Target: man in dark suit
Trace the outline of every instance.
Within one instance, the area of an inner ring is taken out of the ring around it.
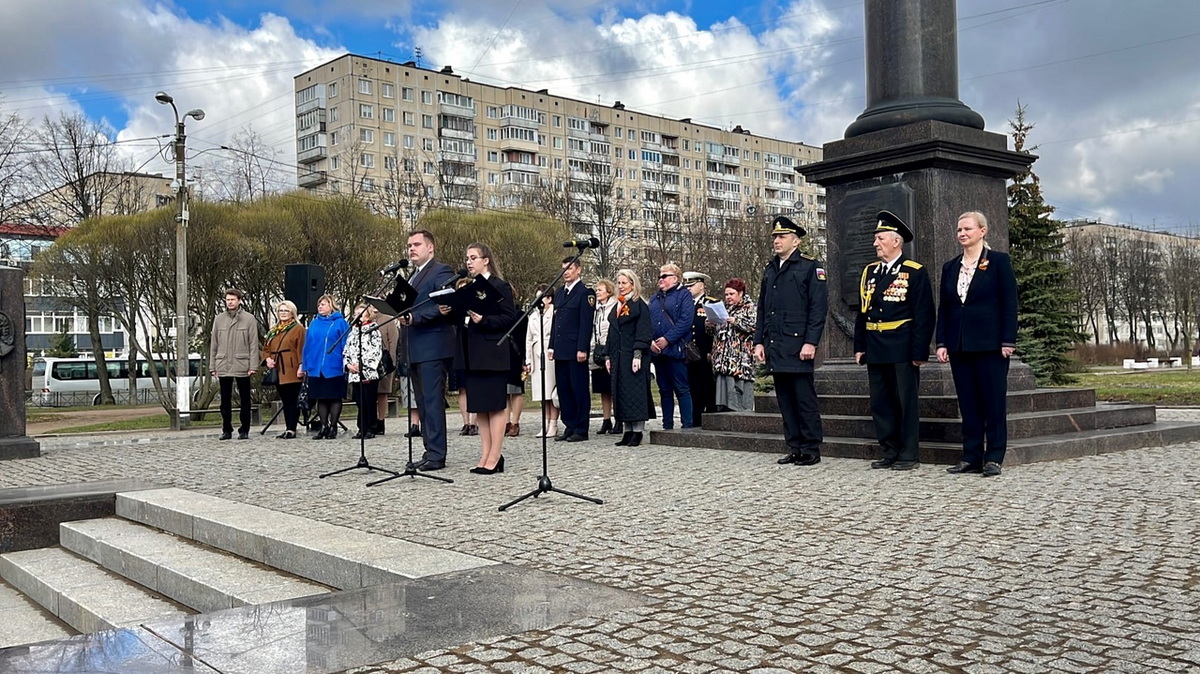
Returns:
[[[801,253],[797,248],[806,231],[784,216],[777,216],[772,223],[773,248],[775,255],[764,270],[760,289],[757,321],[753,340],[755,357],[772,374],[789,453],[778,460],[778,464],[814,465],[820,462],[820,450],[823,434],[813,375],[817,347],[823,334],[828,304],[828,295],[825,268],[816,259]]]
[[[425,451],[416,468],[425,472],[445,468],[447,450],[445,389],[447,374],[457,342],[455,329],[451,318],[441,313],[436,303],[427,302],[430,293],[442,288],[454,280],[455,274],[451,266],[435,261],[435,236],[427,230],[417,230],[410,234],[407,244],[408,259],[415,268],[409,282],[417,292],[414,304],[420,304],[413,312],[400,318],[399,322],[407,329],[406,342],[411,365]]]
[[[919,466],[919,411],[918,407],[919,367],[928,361],[930,344],[935,324],[935,311],[930,279],[923,265],[904,256],[903,245],[913,239],[911,229],[898,217],[887,211],[879,211],[873,244],[880,262],[866,265],[860,284],[860,310],[857,315],[854,336],[855,361],[868,367],[871,411],[883,457],[870,465],[877,469],[910,470]]]
[[[714,412],[715,398],[715,382],[710,357],[713,346],[713,334],[706,329],[707,317],[706,304],[721,301],[707,293],[707,287],[711,282],[711,278],[706,274],[694,271],[688,271],[683,274],[683,285],[691,293],[695,306],[692,327],[692,340],[696,345],[701,356],[699,360],[687,363],[688,383],[693,402],[691,426],[701,428],[703,412]]]
[[[554,363],[556,385],[560,403],[561,416],[566,430],[554,440],[576,442],[588,440],[590,417],[590,392],[588,378],[588,362],[595,307],[595,292],[580,280],[581,266],[577,258],[569,257],[563,260],[564,273],[563,278],[564,285],[555,292],[553,324],[547,358]]]

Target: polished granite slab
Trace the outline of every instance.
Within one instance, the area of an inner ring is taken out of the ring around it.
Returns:
[[[506,565],[494,565],[376,586],[299,599],[147,623],[135,630],[118,630],[30,646],[0,650],[0,672],[127,672],[134,674],[168,672],[220,672],[224,674],[317,674],[393,660],[426,651],[558,625],[589,616],[595,616],[646,605],[651,601],[644,596],[563,576]]]

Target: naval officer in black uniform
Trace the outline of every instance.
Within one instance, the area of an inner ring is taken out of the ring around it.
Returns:
[[[911,470],[919,465],[919,412],[918,407],[919,367],[928,361],[930,342],[935,328],[935,309],[929,274],[923,265],[904,256],[903,245],[913,239],[912,231],[899,217],[887,211],[879,211],[873,245],[880,261],[866,266],[860,282],[860,310],[857,315],[854,336],[855,361],[868,367],[871,411],[883,457],[870,465],[878,469]]]
[[[752,341],[755,359],[766,364],[766,370],[772,374],[779,407],[781,411],[788,454],[779,459],[777,463],[810,466],[819,463],[823,434],[813,374],[817,347],[823,334],[828,304],[826,272],[822,264],[815,259],[800,252],[798,246],[805,230],[784,216],[777,216],[772,223],[773,250],[775,254],[764,270],[760,288],[757,321]]]
[[[561,418],[565,425],[565,431],[554,440],[574,442],[587,441],[589,432],[591,399],[588,377],[588,362],[596,301],[594,291],[581,281],[581,264],[575,256],[563,259],[563,286],[556,291],[553,302],[555,308],[547,357],[554,363],[556,385],[560,401]]]

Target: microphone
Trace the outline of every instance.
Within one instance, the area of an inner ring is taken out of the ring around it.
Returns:
[[[566,248],[574,247],[582,249],[593,248],[597,248],[600,246],[600,242],[595,236],[587,239],[567,241],[563,243],[563,247]]]
[[[401,259],[393,264],[379,271],[380,276],[386,276],[409,266],[409,260],[405,259]]]
[[[457,272],[453,277],[441,286],[442,289],[452,286],[459,280],[466,277],[469,273],[466,269],[462,269]]]

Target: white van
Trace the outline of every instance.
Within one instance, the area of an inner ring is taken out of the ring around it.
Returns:
[[[49,407],[96,405],[100,403],[100,389],[96,363],[92,357],[59,358],[46,357],[34,359],[32,371],[32,400],[34,405]],[[106,359],[106,366],[113,395],[117,403],[129,403],[128,387],[129,381],[128,358]],[[150,372],[150,361],[140,357],[136,362],[137,372],[136,384],[139,402],[147,404],[157,402]],[[197,379],[203,365],[202,358],[197,354],[192,354],[189,359],[190,390],[196,390]],[[166,363],[158,362],[158,375],[164,379],[168,370]],[[172,391],[174,386],[168,382],[168,386]]]

